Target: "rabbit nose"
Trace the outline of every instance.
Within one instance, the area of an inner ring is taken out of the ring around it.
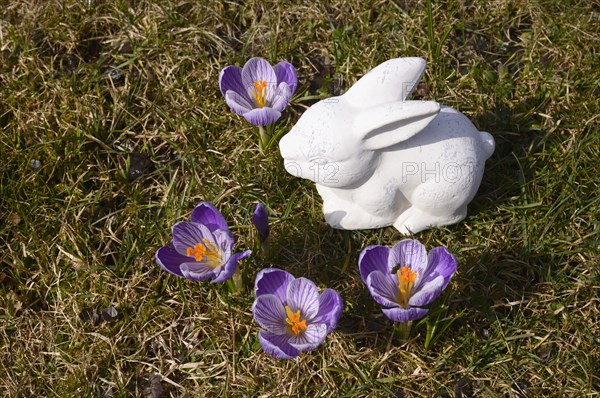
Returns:
[[[279,147],[281,155],[284,159],[296,159],[299,157],[297,152],[298,146],[293,137],[291,131],[281,138],[279,143]]]

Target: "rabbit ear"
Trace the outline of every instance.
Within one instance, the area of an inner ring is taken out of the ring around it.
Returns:
[[[343,95],[344,99],[352,105],[359,107],[372,106],[394,101],[407,100],[410,95],[419,82],[426,68],[426,60],[416,57],[409,57],[407,58],[397,58],[389,60],[379,65],[367,73],[360,79]]]
[[[429,101],[397,101],[395,102],[381,105],[361,111],[354,121],[355,130],[364,141],[366,148],[372,150],[383,149],[404,141],[415,135],[424,129],[436,116],[440,110],[440,106],[437,102]]]

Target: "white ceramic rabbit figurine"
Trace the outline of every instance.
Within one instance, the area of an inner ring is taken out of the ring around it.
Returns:
[[[478,131],[468,118],[454,109],[431,101],[407,101],[424,72],[426,64],[422,58],[396,58],[379,65],[364,76],[343,95],[320,101],[309,108],[301,117],[291,131],[282,138],[279,144],[286,170],[293,175],[314,181],[323,200],[323,209],[326,221],[334,228],[347,229],[368,229],[392,225],[404,234],[416,233],[430,227],[456,223],[465,218],[468,204],[473,198],[481,182],[485,161],[494,151],[494,139],[489,133]]]

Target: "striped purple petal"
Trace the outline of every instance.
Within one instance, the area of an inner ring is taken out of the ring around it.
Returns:
[[[234,237],[232,233],[226,230],[217,229],[213,232],[214,242],[213,242],[218,250],[221,252],[224,258],[225,262],[232,252],[234,247]]]
[[[197,204],[191,214],[191,221],[194,222],[205,225],[211,232],[217,229],[228,230],[228,226],[225,219],[221,213],[212,203],[208,202],[202,202]]]
[[[269,268],[259,271],[255,280],[254,290],[256,297],[266,294],[272,294],[278,297],[285,306],[287,303],[286,295],[289,284],[295,279],[290,273],[276,268]]]
[[[444,278],[444,283],[442,289],[443,291],[447,286],[457,269],[457,262],[455,258],[445,247],[440,246],[432,249],[428,254],[428,265],[423,277],[417,286],[415,282],[415,288],[419,288],[420,283],[421,284],[433,279],[440,275]]]
[[[280,335],[281,334],[286,334],[288,326],[285,320],[287,316],[284,306],[280,299],[271,294],[266,294],[257,297],[253,304],[252,308],[255,321],[264,329],[272,333]]]
[[[243,114],[243,117],[250,123],[257,126],[265,126],[273,123],[278,120],[281,116],[281,112],[271,108],[266,107],[262,108],[257,108]]]
[[[313,350],[323,343],[327,335],[327,327],[324,323],[316,324],[313,323],[308,325],[306,329],[301,333],[297,335],[290,337],[288,341],[291,346],[301,351],[308,351]]]
[[[266,106],[268,107],[272,107],[272,104],[276,96],[279,95],[279,90],[278,85],[275,81],[275,83],[271,83],[267,84],[266,89]]]
[[[216,273],[220,271],[220,267],[214,268],[202,263],[198,262],[186,262],[188,263],[183,263],[180,267],[182,273],[185,278],[195,281],[200,281],[208,279],[214,277]]]
[[[203,243],[206,238],[209,242],[214,242],[214,237],[208,228],[201,224],[193,222],[179,222],[172,227],[173,240],[173,245],[175,249],[179,254],[186,255],[188,248],[194,248],[198,243]]]
[[[387,307],[393,307],[398,306],[399,292],[398,285],[394,284],[387,275],[379,271],[375,271],[370,273],[367,279],[366,285],[372,296],[380,305]]]
[[[444,280],[443,276],[439,275],[436,278],[421,285],[417,291],[413,291],[408,303],[411,306],[415,306],[420,307],[429,304],[439,296],[443,290],[444,284]]]
[[[239,261],[247,257],[251,254],[251,250],[247,250],[247,251],[234,254],[230,256],[226,262],[221,268],[220,272],[216,274],[218,275],[210,283],[218,283],[223,282],[231,278],[237,269]]]
[[[281,61],[273,67],[277,78],[277,83],[285,82],[289,88],[290,92],[290,96],[295,92],[297,85],[297,75],[296,71],[294,67],[291,63],[285,61]]]
[[[248,112],[250,112],[253,108],[255,106],[241,95],[233,91],[230,90],[225,93],[225,100],[227,104],[233,112],[241,116]]]
[[[219,77],[219,85],[222,95],[225,96],[228,91],[232,91],[244,97],[246,101],[250,101],[252,99],[247,96],[246,89],[242,81],[242,68],[235,66],[227,66],[220,72]]]
[[[277,359],[292,359],[298,356],[300,352],[289,344],[288,341],[290,337],[289,335],[278,335],[261,330],[259,333],[259,341],[264,351]]]
[[[176,276],[183,277],[180,269],[180,265],[193,259],[182,255],[173,250],[169,247],[163,245],[155,254],[155,258],[160,267],[166,271]]]
[[[253,84],[258,81],[264,81],[271,87],[277,84],[277,77],[273,68],[266,60],[258,57],[255,57],[246,62],[241,73],[241,78],[243,86],[247,92],[253,88]]]
[[[377,271],[384,273],[389,273],[388,266],[387,266],[389,254],[389,248],[384,246],[367,246],[361,253],[358,260],[359,268],[362,280],[366,283],[368,275],[372,272]]]
[[[425,246],[417,240],[406,239],[399,242],[390,249],[388,261],[388,267],[390,271],[398,265],[401,267],[407,266],[411,268],[411,270],[417,272],[417,279],[414,284],[417,284],[427,266],[427,252]]]
[[[319,310],[316,316],[311,322],[316,324],[319,323],[324,323],[327,327],[327,333],[329,333],[335,329],[343,311],[343,301],[339,293],[332,289],[325,289],[319,297]]]
[[[395,322],[402,322],[402,323],[419,319],[423,317],[428,313],[428,309],[418,308],[410,308],[406,309],[401,307],[395,307],[393,308],[382,308],[384,315],[389,319]]]
[[[270,103],[270,107],[280,112],[282,112],[288,104],[291,94],[289,88],[285,82],[279,84],[275,91],[275,95]]]
[[[290,282],[286,293],[287,303],[293,313],[300,310],[301,317],[307,320],[307,323],[311,322],[313,318],[317,315],[319,308],[319,295],[317,287],[313,282],[305,278],[298,278]]]

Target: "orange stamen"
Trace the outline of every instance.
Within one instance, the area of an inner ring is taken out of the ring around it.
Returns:
[[[193,247],[194,248],[191,247],[187,248],[187,256],[192,257],[194,257],[196,261],[200,261],[206,251],[206,247],[203,244],[199,243],[198,244]]]
[[[254,91],[251,93],[255,101],[256,105],[260,108],[266,107],[266,100],[267,94],[266,92],[267,82],[262,80],[258,80],[253,83]]]
[[[206,239],[204,239],[204,245],[206,246],[207,250],[205,254],[204,255],[210,262],[214,264],[213,267],[219,266],[221,258],[221,254],[217,249],[214,244]]]
[[[214,244],[206,239],[204,239],[203,243],[199,243],[192,247],[187,248],[187,256],[194,257],[196,261],[201,261],[205,259],[206,264],[214,268],[221,264],[221,254]]]
[[[416,278],[417,274],[416,272],[411,270],[409,266],[402,266],[397,272],[399,295],[398,303],[404,308],[408,308],[408,302],[410,298],[413,285]]]
[[[307,329],[306,320],[300,320],[300,310],[297,310],[294,314],[288,306],[285,306],[286,314],[287,316],[285,321],[289,324],[288,329],[295,335],[297,335],[303,331]]]

